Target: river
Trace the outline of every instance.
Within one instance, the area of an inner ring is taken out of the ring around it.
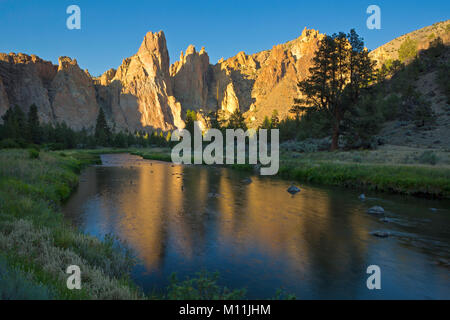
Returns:
[[[299,184],[301,192],[295,195],[288,194],[289,181],[253,175],[229,169],[207,166],[185,166],[150,160],[127,154],[102,155],[102,165],[88,167],[82,172],[79,186],[63,208],[64,214],[82,231],[101,238],[110,233],[118,236],[130,246],[139,260],[132,272],[133,280],[147,292],[165,287],[171,274],[176,271],[180,279],[202,270],[220,272],[219,284],[231,288],[247,288],[247,298],[272,298],[278,288],[294,294],[299,299],[450,299],[450,202],[381,194],[367,194],[365,201],[359,200],[359,192],[338,188],[325,188]],[[378,265],[381,271],[381,290],[369,290],[366,285],[367,269],[371,265]],[[366,213],[367,209],[376,205],[382,206],[386,210],[385,219]],[[387,232],[391,235],[384,239],[372,235],[375,230]]]

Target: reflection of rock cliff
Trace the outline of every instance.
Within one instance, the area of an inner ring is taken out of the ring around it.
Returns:
[[[65,57],[59,58],[59,67],[54,65],[35,56],[20,54],[0,54],[0,114],[4,113],[9,106],[17,104],[27,110],[32,103],[36,103],[42,121],[55,123],[64,121],[74,129],[93,128],[100,106],[104,109],[108,119],[116,128],[133,130],[145,128],[158,128],[166,130],[184,126],[182,118],[187,109],[215,110],[219,108],[228,114],[239,108],[254,123],[260,123],[266,115],[270,115],[274,109],[278,110],[281,116],[286,116],[294,98],[298,94],[296,83],[306,75],[314,52],[321,36],[317,31],[305,29],[299,38],[290,42],[275,46],[270,50],[251,55],[242,52],[226,60],[221,60],[215,65],[210,65],[208,55],[203,47],[198,53],[193,46],[189,46],[177,62],[170,66],[165,36],[162,31],[155,33],[149,32],[135,56],[124,59],[118,70],[110,69],[98,78],[92,78],[88,72],[80,69],[76,60]]]

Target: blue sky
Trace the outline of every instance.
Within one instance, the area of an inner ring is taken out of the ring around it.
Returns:
[[[398,36],[433,23],[449,19],[450,1],[442,0],[410,0],[382,1],[378,0],[364,1],[353,0],[341,1],[286,1],[280,0],[200,1],[149,0],[145,1],[101,0],[26,0],[0,0],[0,52],[22,52],[36,55],[56,63],[59,56],[75,57],[82,68],[88,68],[92,75],[97,75],[112,67],[117,68],[123,59],[135,54],[146,32],[163,30],[166,36],[171,62],[178,60],[180,51],[186,49],[189,44],[193,44],[199,49],[204,45],[212,63],[223,57],[227,58],[239,52],[254,53],[298,37],[305,26],[330,34],[355,28],[365,39],[367,48],[373,49]],[[366,26],[366,8],[372,4],[378,5],[382,12],[382,30],[369,30]],[[67,30],[66,25],[66,7],[76,3],[81,9],[81,30]]]

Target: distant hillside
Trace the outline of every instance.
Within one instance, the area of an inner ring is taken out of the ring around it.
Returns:
[[[395,60],[399,59],[399,50],[401,46],[408,38],[416,42],[417,42],[417,49],[420,50],[428,49],[430,42],[438,37],[439,37],[443,40],[444,44],[450,44],[450,20],[437,23],[401,36],[372,51],[370,56],[378,62],[378,66],[382,66],[387,60]]]

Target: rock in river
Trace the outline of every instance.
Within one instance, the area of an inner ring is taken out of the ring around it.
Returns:
[[[382,238],[386,238],[389,237],[390,234],[388,232],[382,231],[376,231],[369,233],[374,236]]]
[[[294,185],[292,185],[287,189],[287,193],[288,191],[289,193],[294,195],[295,194],[301,191],[299,188]]]
[[[379,206],[375,206],[370,208],[367,210],[367,213],[372,214],[379,214],[381,215],[385,213],[383,212],[385,212],[383,208]]]

